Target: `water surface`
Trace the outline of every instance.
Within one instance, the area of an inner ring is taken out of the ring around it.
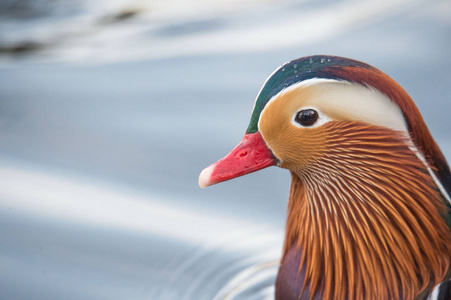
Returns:
[[[267,76],[282,63],[301,56],[316,54],[336,54],[362,60],[381,69],[398,81],[416,101],[431,131],[447,157],[451,157],[450,117],[451,101],[449,94],[451,34],[450,7],[445,1],[381,1],[378,5],[354,1],[290,2],[256,3],[240,7],[232,3],[227,11],[207,6],[205,13],[193,10],[182,16],[162,18],[143,11],[127,21],[98,25],[97,20],[106,16],[96,7],[82,7],[69,14],[47,16],[20,23],[1,17],[10,30],[0,38],[1,45],[13,45],[13,39],[37,41],[45,46],[38,51],[24,54],[1,54],[0,62],[0,299],[273,299],[275,277],[283,240],[283,231],[290,176],[283,170],[273,168],[202,190],[197,185],[197,177],[202,169],[223,156],[239,142],[247,127],[254,99]],[[35,35],[36,28],[47,28],[48,23],[62,25],[42,34]],[[71,18],[87,16],[86,22],[74,27]]]

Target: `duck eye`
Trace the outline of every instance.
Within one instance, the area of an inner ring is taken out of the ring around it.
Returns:
[[[306,109],[298,112],[295,118],[295,121],[300,124],[304,126],[312,126],[318,119],[318,113],[314,110],[310,109]]]

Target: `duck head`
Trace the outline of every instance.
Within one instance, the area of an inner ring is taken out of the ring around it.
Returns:
[[[250,122],[243,139],[227,156],[203,170],[199,178],[199,186],[205,187],[275,165],[289,170],[292,174],[284,250],[276,286],[276,299],[383,299],[412,299],[426,295],[435,286],[450,276],[451,238],[449,207],[451,187],[451,177],[448,164],[428,130],[420,113],[410,97],[395,81],[379,70],[362,62],[336,56],[311,56],[294,60],[278,68],[265,82],[256,99]]]
[[[322,152],[332,134],[337,134],[337,126],[351,126],[372,125],[402,133],[406,140],[423,158],[427,158],[439,182],[450,182],[449,168],[443,155],[430,134],[420,113],[408,94],[392,79],[382,72],[367,64],[347,58],[332,56],[311,56],[294,60],[279,67],[266,81],[260,91],[255,102],[250,122],[242,141],[224,158],[204,169],[199,177],[199,184],[202,188],[260,170],[270,166],[279,166],[298,173],[313,165],[317,158],[324,154]],[[446,184],[447,194],[451,193],[451,187]],[[442,190],[445,185],[440,184]]]

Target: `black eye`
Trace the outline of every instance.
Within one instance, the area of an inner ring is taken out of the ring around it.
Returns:
[[[298,112],[295,118],[295,121],[304,126],[312,126],[318,119],[318,113],[314,110],[310,109],[306,109]]]

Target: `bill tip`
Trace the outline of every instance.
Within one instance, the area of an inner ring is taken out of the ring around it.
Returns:
[[[199,180],[198,182],[200,187],[203,188],[210,185],[210,178],[214,168],[214,166],[209,166],[202,171],[199,176]]]

